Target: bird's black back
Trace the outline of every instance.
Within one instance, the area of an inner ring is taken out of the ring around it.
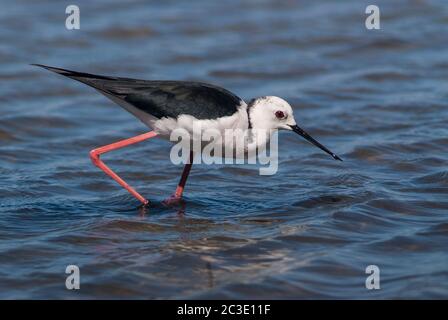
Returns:
[[[94,88],[103,93],[108,97],[112,96],[129,104],[157,118],[169,117],[176,118],[182,114],[190,115],[198,119],[214,119],[231,115],[237,112],[237,108],[243,100],[224,88],[200,82],[178,81],[154,81],[96,75],[41,65],[35,65],[71,78],[86,84]]]

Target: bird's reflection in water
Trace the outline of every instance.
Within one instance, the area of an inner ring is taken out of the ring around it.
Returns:
[[[173,226],[176,230],[179,236],[179,240],[184,244],[188,244],[188,242],[194,240],[192,237],[193,233],[191,227],[193,221],[186,216],[186,203],[183,199],[177,200],[179,201],[169,203],[165,202],[161,202],[161,208],[165,209],[175,209],[177,219],[175,224]],[[212,264],[209,257],[206,256],[201,258],[205,263],[205,268],[203,272],[201,272],[204,278],[204,284],[209,288],[213,288],[215,282],[212,268]],[[138,207],[138,216],[142,219],[146,219],[151,214],[152,210],[156,210],[160,208],[147,206],[142,205]]]
[[[177,215],[181,218],[183,218],[185,214],[186,204],[186,203],[183,199],[179,199],[174,203],[170,203],[162,202],[163,207],[166,208],[177,208]],[[144,218],[146,218],[148,214],[150,214],[151,210],[150,206],[146,205],[139,205],[141,206],[137,207],[139,217]]]
[[[210,262],[206,262],[206,266],[208,278],[208,284],[209,288],[213,288],[214,286],[214,279],[213,274],[212,267]]]
[[[141,218],[145,218],[149,211],[149,208],[147,206],[143,205],[142,205],[137,208],[138,210],[138,216]]]

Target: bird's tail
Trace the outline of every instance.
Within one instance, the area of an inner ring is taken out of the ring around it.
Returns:
[[[141,80],[126,78],[97,75],[48,66],[37,64],[32,64],[33,66],[37,66],[70,78],[92,87],[128,111],[141,120],[145,124],[149,125],[149,121],[148,119],[149,115],[142,112],[126,101],[126,96],[137,88],[145,86],[145,83]]]

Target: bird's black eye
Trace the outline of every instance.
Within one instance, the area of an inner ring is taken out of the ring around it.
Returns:
[[[276,110],[275,115],[278,119],[284,119],[285,117],[285,115],[283,111],[277,111]]]

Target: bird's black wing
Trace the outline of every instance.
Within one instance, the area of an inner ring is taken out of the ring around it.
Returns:
[[[116,102],[120,100],[131,105],[140,110],[157,118],[169,117],[176,118],[182,114],[190,115],[198,119],[214,119],[232,115],[237,111],[237,107],[243,103],[241,99],[229,91],[223,88],[209,84],[199,82],[177,81],[153,81],[95,75],[58,68],[35,64],[35,65],[68,77],[86,84],[96,89]]]

